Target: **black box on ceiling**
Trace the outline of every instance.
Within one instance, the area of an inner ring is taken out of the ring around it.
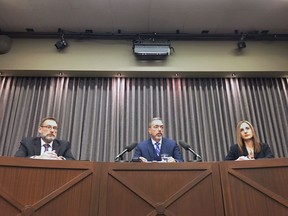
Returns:
[[[171,47],[169,42],[134,42],[133,45],[133,50],[134,54],[138,57],[149,58],[149,57],[153,58],[158,57],[165,57],[171,54]]]

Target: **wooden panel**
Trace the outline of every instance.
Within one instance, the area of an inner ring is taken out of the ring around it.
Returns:
[[[270,160],[242,161],[228,162],[221,162],[220,167],[224,200],[225,213],[230,216],[257,215],[266,216],[277,215],[281,216],[288,215],[288,189],[287,185],[288,181],[288,159],[272,159]]]
[[[61,161],[39,160],[20,158],[0,157],[0,212],[6,215],[45,215],[79,215],[108,216],[123,215],[152,216],[157,215],[178,216],[199,215],[220,216],[225,215],[229,216],[258,215],[264,216],[277,215],[288,215],[288,159],[259,160],[255,161],[227,162],[177,163],[173,164],[157,163],[105,163],[74,161]]]
[[[98,208],[98,200],[99,180],[97,184],[97,175],[99,175],[97,165],[89,162],[66,161],[37,160],[22,158],[18,158],[0,157],[0,206],[1,212],[5,212],[5,215],[63,215],[94,215]]]
[[[111,216],[120,215],[133,215],[142,216],[162,215],[173,216],[177,215],[186,216],[194,214],[211,216],[216,215],[223,215],[223,210],[219,172],[217,163],[177,163],[173,164],[157,163],[107,163],[103,165],[101,185],[101,198],[99,208],[99,215]]]

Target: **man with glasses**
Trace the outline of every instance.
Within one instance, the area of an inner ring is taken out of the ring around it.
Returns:
[[[42,119],[38,130],[40,137],[35,137],[25,138],[20,142],[20,146],[15,155],[17,157],[26,157],[36,159],[61,160],[75,160],[75,159],[71,151],[71,146],[69,142],[64,140],[60,140],[56,139],[58,128],[58,124],[56,119],[51,117],[47,117]]]
[[[176,141],[166,138],[163,137],[164,131],[164,126],[162,121],[161,118],[157,117],[158,118],[152,118],[151,123],[150,121],[148,131],[151,137],[147,140],[143,141],[137,145],[134,156],[133,155],[133,160],[138,160],[138,159],[143,162],[154,161],[163,161],[163,155],[165,154],[167,158],[166,158],[165,162],[183,162],[183,158]],[[161,157],[162,154],[162,159]]]

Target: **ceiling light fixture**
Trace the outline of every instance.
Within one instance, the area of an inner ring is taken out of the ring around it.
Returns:
[[[64,37],[64,36],[63,32],[61,35],[61,39],[55,43],[55,47],[56,47],[58,51],[60,51],[67,47],[68,45],[68,44]]]
[[[171,46],[170,41],[158,41],[152,40],[154,41],[149,40],[145,41],[146,40],[138,40],[133,42],[133,48],[132,48],[135,55],[137,57],[140,59],[164,59],[171,54],[171,49],[173,49]]]

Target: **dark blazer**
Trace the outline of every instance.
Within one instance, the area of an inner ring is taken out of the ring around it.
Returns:
[[[225,158],[225,160],[235,160],[239,158],[241,156],[248,156],[248,152],[245,146],[243,149],[243,153],[240,153],[240,151],[237,144],[235,144],[230,147],[230,150],[228,154]],[[274,156],[271,150],[271,149],[268,144],[261,144],[261,151],[258,153],[254,153],[254,157],[255,159],[266,158],[274,158]]]
[[[30,137],[28,138],[24,138],[20,143],[20,144],[19,148],[15,154],[15,157],[31,157],[35,155],[40,155],[41,153],[41,138],[39,137]],[[53,142],[53,148],[58,156],[62,156],[66,158],[68,160],[75,160],[75,159],[71,151],[71,146],[69,142],[68,141],[55,139]]]
[[[157,156],[156,151],[152,143],[151,137],[150,139],[143,141],[137,145],[133,158],[139,158],[140,156],[144,157],[149,161],[161,161],[161,156]],[[169,156],[171,156],[178,162],[184,162],[183,157],[177,144],[176,141],[166,138],[162,138],[162,142],[161,146],[160,155],[166,153],[164,154],[169,154]]]

